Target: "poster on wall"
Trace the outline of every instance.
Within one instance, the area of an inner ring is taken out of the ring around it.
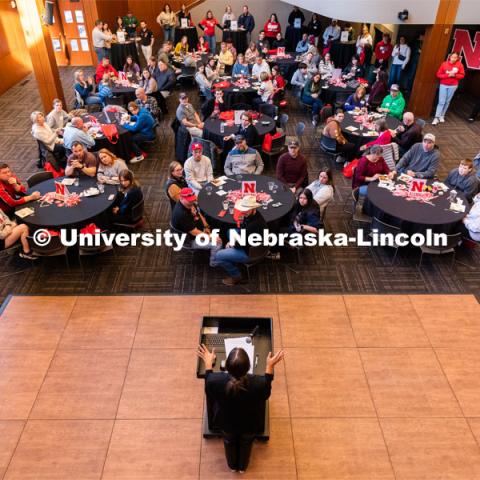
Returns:
[[[75,15],[77,24],[78,23],[84,23],[83,11],[81,10],[75,10]]]
[[[87,38],[87,34],[86,29],[84,25],[77,25],[78,29],[79,35],[81,38]]]
[[[79,51],[79,47],[77,39],[73,39],[70,41],[71,49],[73,52],[77,52]]]
[[[55,38],[52,39],[53,48],[55,52],[60,52],[61,50],[61,44],[59,39]]]
[[[87,39],[82,39],[80,40],[81,46],[81,50],[85,52],[89,51],[89,44]]]
[[[480,70],[480,31],[472,32],[472,34],[469,30],[463,29],[455,29],[453,36],[453,44],[450,52],[457,52],[463,57],[466,68],[469,69]],[[472,35],[474,40],[472,41]]]
[[[73,11],[67,10],[64,11],[65,21],[67,23],[73,23],[73,19],[72,12]]]

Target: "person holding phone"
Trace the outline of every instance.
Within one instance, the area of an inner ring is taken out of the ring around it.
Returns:
[[[401,76],[404,70],[410,59],[411,54],[411,50],[404,36],[401,36],[398,43],[394,46],[392,54],[392,64],[390,68],[389,85],[396,84],[400,84]]]

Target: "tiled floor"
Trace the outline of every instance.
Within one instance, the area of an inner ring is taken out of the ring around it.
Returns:
[[[479,480],[480,472],[480,306],[473,296],[447,295],[430,296],[255,295],[243,296],[12,297],[0,319],[0,480],[135,480],[220,479],[239,478],[226,467],[221,440],[202,439],[203,383],[195,377],[195,349],[202,315],[256,315],[273,317],[275,348],[285,348],[285,362],[277,367],[270,405],[270,442],[254,444],[250,467],[243,478],[261,479],[394,480]]]

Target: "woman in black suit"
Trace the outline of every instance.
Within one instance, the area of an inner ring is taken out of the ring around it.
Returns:
[[[199,345],[197,355],[205,362],[205,390],[208,397],[215,401],[216,409],[215,414],[217,421],[223,432],[224,445],[226,457],[229,468],[233,471],[244,472],[248,466],[252,443],[258,430],[259,420],[259,412],[263,412],[264,403],[270,396],[273,378],[274,366],[284,358],[284,352],[280,351],[274,355],[270,352],[267,358],[265,376],[247,374],[250,368],[250,360],[244,349],[236,348],[231,351],[226,361],[227,374],[223,372],[213,373],[213,366],[215,359],[214,348],[211,353],[204,345]]]
[[[133,217],[132,213],[133,207],[139,203],[143,198],[143,194],[139,183],[135,178],[133,172],[127,169],[120,171],[119,178],[121,189],[111,213],[111,219],[113,223],[117,223],[128,224],[133,223]]]

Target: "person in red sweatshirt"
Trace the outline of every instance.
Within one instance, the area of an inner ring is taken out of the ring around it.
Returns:
[[[264,27],[265,37],[269,38],[273,43],[273,39],[275,39],[277,33],[281,33],[281,27],[276,14],[272,13],[269,20],[265,23]]]
[[[102,81],[104,73],[108,73],[111,77],[117,77],[118,79],[118,72],[110,63],[110,61],[108,57],[104,57],[97,67],[96,72],[96,83],[98,84]]]
[[[436,125],[445,121],[444,118],[454,94],[458,86],[460,80],[464,78],[465,74],[464,67],[457,52],[452,52],[449,56],[447,60],[442,63],[436,74],[440,80],[439,93],[439,98],[434,119],[431,125]]]
[[[389,34],[384,34],[382,41],[378,42],[375,47],[374,51],[376,60],[375,63],[375,67],[380,69],[386,71],[388,67],[388,63],[393,51],[393,46],[391,43],[391,38]]]

